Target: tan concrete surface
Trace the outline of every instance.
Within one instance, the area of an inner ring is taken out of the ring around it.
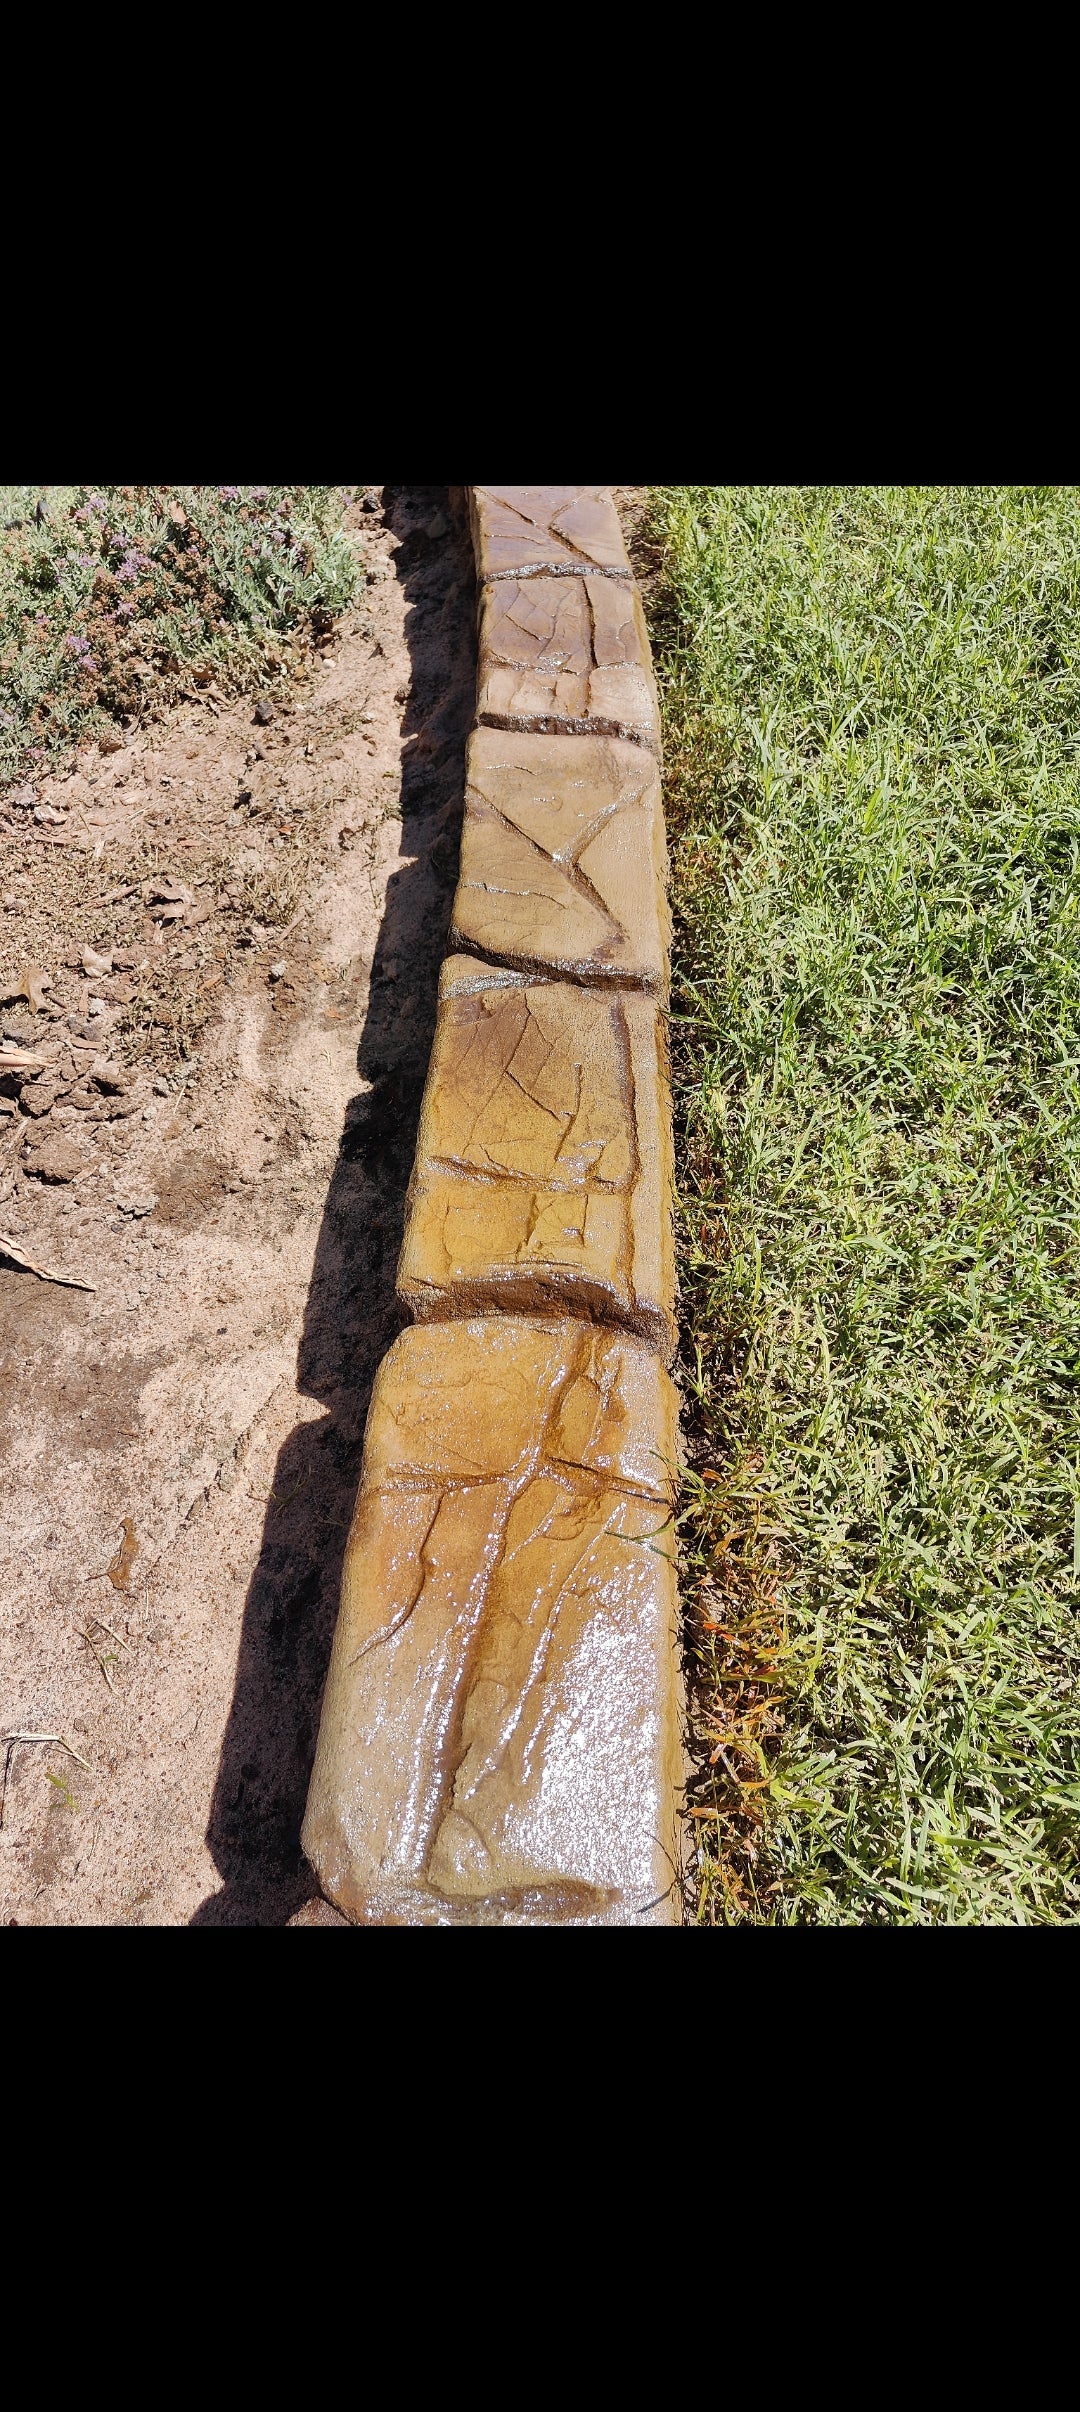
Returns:
[[[558,970],[583,981],[633,983],[652,994],[666,995],[670,921],[666,892],[667,856],[659,776],[655,761],[643,747],[604,737],[541,736],[483,728],[473,732],[468,749],[465,817],[451,940],[510,965]]]
[[[675,1394],[653,1351],[634,1339],[582,1323],[503,1317],[407,1330],[379,1368],[369,1416],[360,1492],[346,1554],[339,1618],[303,1837],[326,1896],[355,1923],[676,1923],[674,1797],[681,1770],[670,1493],[675,1450]]]
[[[444,966],[441,1000],[421,1120],[398,1282],[399,1293],[417,1317],[507,1311],[563,1311],[626,1323],[670,1357],[675,1345],[670,1120],[664,1024],[653,1001],[634,993],[607,995],[560,980],[525,979],[479,987],[483,968],[460,956]]]
[[[479,576],[487,578],[541,571],[560,573],[592,568],[629,579],[631,572],[611,487],[599,486],[512,487],[472,487],[471,516]]]

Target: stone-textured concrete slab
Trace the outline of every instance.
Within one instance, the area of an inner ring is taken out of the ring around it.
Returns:
[[[572,1319],[544,1321],[505,1316],[407,1330],[382,1362],[371,1401],[359,1498],[347,1549],[338,1624],[304,1829],[304,1846],[328,1898],[358,1923],[678,1923],[673,1801],[681,1770],[670,1493],[675,1450],[675,1393],[654,1352],[636,1339]]]
[[[670,1357],[675,1345],[670,1119],[664,1022],[653,1001],[635,993],[604,994],[567,982],[526,976],[485,982],[476,962],[458,957],[444,967],[438,1019],[420,1126],[398,1281],[399,1295],[418,1318],[490,1312],[569,1312],[624,1323]]]
[[[610,486],[560,486],[538,487],[490,486],[471,488],[471,515],[478,576],[483,579],[543,572],[559,574],[591,569],[626,579],[632,575]]]
[[[652,994],[666,994],[670,920],[666,895],[667,855],[658,769],[644,747],[602,737],[549,737],[480,728],[469,741],[459,883],[450,943],[477,948],[494,959],[525,968],[550,968],[589,982],[635,982]]]
[[[477,720],[490,725],[562,733],[602,733],[659,747],[659,713],[646,631],[636,587],[615,579],[592,576],[554,578],[540,574],[524,580],[500,579],[481,588]]]
[[[491,662],[538,670],[584,675],[597,668],[648,667],[649,649],[636,588],[617,581],[585,576],[559,579],[540,576],[524,581],[505,579],[484,588],[481,599],[481,686],[485,664]]]

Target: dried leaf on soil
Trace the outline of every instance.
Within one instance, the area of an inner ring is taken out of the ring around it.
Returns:
[[[132,1567],[139,1550],[133,1517],[127,1516],[122,1521],[123,1539],[113,1559],[106,1570],[113,1587],[120,1592],[125,1592],[129,1589]]]
[[[14,1046],[0,1047],[0,1073],[16,1071],[39,1071],[45,1069],[48,1059],[43,1055]]]
[[[42,1267],[31,1258],[12,1240],[5,1235],[0,1234],[0,1254],[42,1280],[65,1286],[75,1287],[90,1292],[96,1292],[96,1286],[80,1278]]]

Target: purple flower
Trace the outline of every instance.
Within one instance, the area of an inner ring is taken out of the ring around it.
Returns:
[[[136,559],[130,556],[121,563],[116,573],[118,581],[133,583],[139,576],[139,566]]]
[[[88,509],[102,517],[107,516],[107,503],[101,495],[91,496]]]
[[[228,501],[239,501],[240,489],[235,485],[224,485],[219,487],[219,494],[222,499]]]
[[[95,565],[96,556],[89,554],[81,553],[76,556],[76,561],[78,565],[87,568],[91,567]]]
[[[118,606],[118,615],[127,618],[133,615],[136,611],[137,607],[135,603],[132,599],[127,599]]]
[[[85,662],[90,662],[92,667],[89,642],[85,636],[69,632],[65,639],[66,646],[79,660],[80,666]]]
[[[252,496],[252,500],[258,503],[263,503],[267,501],[269,493],[269,488],[265,486],[256,486],[251,489]]]
[[[47,614],[43,613],[38,613],[35,619],[35,625],[40,628],[45,628],[48,624]]]

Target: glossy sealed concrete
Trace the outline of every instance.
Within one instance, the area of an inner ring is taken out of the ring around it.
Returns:
[[[508,1308],[514,1311],[560,1310],[629,1325],[670,1357],[674,1346],[670,1120],[664,1026],[652,1000],[633,993],[605,994],[561,980],[528,978],[483,985],[481,967],[461,956],[447,964],[420,1130],[399,1275],[399,1293],[418,1317]]]
[[[504,1316],[407,1331],[392,1348],[377,1377],[303,1839],[326,1895],[354,1922],[669,1923],[677,1918],[673,1810],[679,1770],[679,1711],[670,1497],[676,1443],[674,1392],[654,1353],[639,1341],[583,1323]]]
[[[614,982],[665,995],[671,923],[666,898],[667,857],[658,767],[644,747],[603,737],[545,736],[480,728],[470,738],[459,880],[450,943],[471,948],[497,962],[561,971],[583,982]]]

